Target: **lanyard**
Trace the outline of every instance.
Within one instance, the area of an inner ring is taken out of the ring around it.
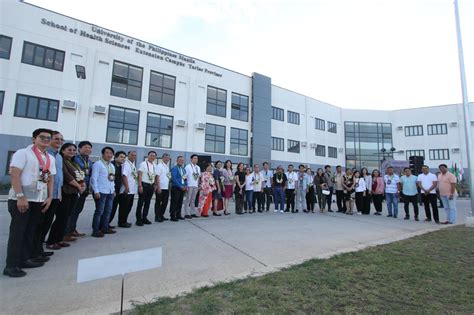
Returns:
[[[113,170],[110,164],[111,163],[104,161],[102,158],[100,159],[103,164],[107,169],[109,175],[112,174],[113,174]]]
[[[39,150],[35,145],[34,147],[33,145],[32,150],[36,157],[39,163],[40,167],[40,169],[44,171],[45,172],[49,171],[50,166],[51,162],[49,156],[49,155],[46,151],[45,154],[46,158],[46,162],[44,161],[40,151]]]
[[[89,168],[89,162],[88,158],[86,159],[84,159],[80,154],[79,157],[83,162],[84,164],[84,168],[87,169]]]
[[[149,165],[148,161],[146,161],[146,162],[148,173],[150,173],[150,172]],[[154,170],[152,173],[151,171],[151,174],[154,174]]]

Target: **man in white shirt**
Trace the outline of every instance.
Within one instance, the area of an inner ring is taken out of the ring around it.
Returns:
[[[155,151],[149,151],[146,160],[141,163],[138,170],[138,188],[139,198],[136,210],[136,226],[142,226],[145,224],[151,224],[147,217],[149,210],[151,199],[153,195],[155,189],[156,177],[156,171],[154,162],[157,155]]]
[[[286,194],[286,208],[285,212],[289,212],[291,207],[291,212],[294,213],[295,211],[295,188],[298,180],[298,176],[296,172],[293,171],[294,167],[291,163],[289,166],[288,164],[288,171],[286,172],[287,182],[287,187],[285,192]]]
[[[100,160],[93,164],[90,182],[91,187],[94,193],[94,199],[96,208],[93,216],[92,227],[93,231],[91,236],[101,238],[106,234],[113,234],[117,232],[109,228],[110,216],[112,208],[113,200],[115,196],[115,168],[111,161],[115,152],[111,147],[104,147],[101,151],[102,156]]]
[[[264,162],[263,165],[263,169],[261,173],[264,179],[263,186],[263,191],[262,198],[266,205],[266,211],[268,212],[270,208],[270,204],[272,203],[273,199],[273,192],[272,188],[273,180],[273,172],[274,171],[270,170],[270,166],[268,162]]]
[[[189,219],[193,217],[198,217],[198,212],[195,206],[195,202],[198,191],[198,187],[199,179],[201,172],[200,167],[197,165],[198,161],[198,156],[194,153],[191,157],[191,163],[186,166],[185,168],[187,180],[187,185],[186,198],[184,208],[184,218]]]
[[[384,175],[385,189],[385,196],[387,205],[388,213],[387,217],[392,217],[397,218],[398,214],[399,185],[400,180],[398,175],[394,174],[393,166],[392,168],[391,166],[386,169],[386,174]]]
[[[171,177],[169,162],[170,162],[170,154],[164,152],[162,156],[162,161],[157,164],[156,169],[156,173],[158,177],[157,181],[157,185],[155,194],[156,198],[155,203],[155,222],[161,222],[165,221],[169,219],[164,216],[168,203],[169,197],[169,184]]]
[[[2,274],[12,277],[22,277],[27,274],[20,268],[30,268],[41,267],[50,258],[45,256],[32,257],[34,249],[34,240],[42,213],[47,211],[53,198],[54,182],[54,177],[56,173],[55,160],[46,150],[52,139],[52,130],[41,128],[34,131],[32,136],[33,144],[14,153],[10,163],[10,171],[12,187],[9,192],[8,203],[8,210],[11,216],[10,231],[8,242],[6,266]]]
[[[254,182],[253,189],[254,187],[253,200],[253,211],[257,210],[259,213],[263,212],[264,208],[263,183],[264,185],[264,175],[261,174],[264,173],[259,170],[259,165],[255,163],[253,171]]]
[[[135,194],[138,192],[138,172],[135,164],[137,155],[136,151],[129,151],[126,159],[122,166],[122,188],[121,199],[119,203],[119,211],[118,226],[124,228],[131,228],[131,223],[128,222],[128,217],[131,210],[133,206]]]
[[[296,188],[296,204],[297,212],[300,208],[304,213],[309,212],[306,208],[306,196],[308,185],[310,184],[309,180],[309,176],[306,173],[306,169],[304,165],[300,163],[299,168],[299,172],[297,172],[297,182],[295,186]]]
[[[421,189],[422,199],[424,206],[426,217],[425,221],[428,222],[432,221],[432,218],[430,208],[430,203],[432,208],[434,221],[439,224],[439,216],[437,204],[437,195],[436,190],[438,182],[437,176],[429,172],[429,167],[425,164],[422,168],[422,174],[418,174],[417,185]]]

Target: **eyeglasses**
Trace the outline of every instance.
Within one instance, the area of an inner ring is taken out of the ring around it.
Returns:
[[[51,136],[46,136],[40,135],[38,136],[41,140],[46,141],[51,141]]]

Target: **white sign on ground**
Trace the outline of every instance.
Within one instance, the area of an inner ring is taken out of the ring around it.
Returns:
[[[117,254],[96,257],[78,260],[77,279],[78,283],[105,278],[118,275],[122,275],[133,272],[146,270],[161,267],[162,263],[162,248],[158,247],[154,248]]]

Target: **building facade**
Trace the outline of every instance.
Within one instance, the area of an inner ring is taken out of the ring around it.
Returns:
[[[8,182],[8,161],[14,151],[31,143],[31,130],[42,127],[59,130],[67,141],[90,140],[94,146],[93,155],[98,156],[102,146],[109,145],[118,150],[137,150],[140,159],[150,150],[188,157],[194,153],[211,156],[212,161],[229,159],[235,162],[254,163],[271,162],[272,166],[302,163],[317,167],[327,164],[360,167],[378,168],[385,159],[405,160],[411,155],[424,155],[426,164],[433,168],[441,163],[462,165],[464,169],[468,168],[463,133],[462,104],[402,110],[350,110],[331,105],[272,84],[270,77],[256,73],[249,76],[194,58],[91,24],[32,5],[17,1],[2,1],[2,18],[0,28],[0,182]]]

